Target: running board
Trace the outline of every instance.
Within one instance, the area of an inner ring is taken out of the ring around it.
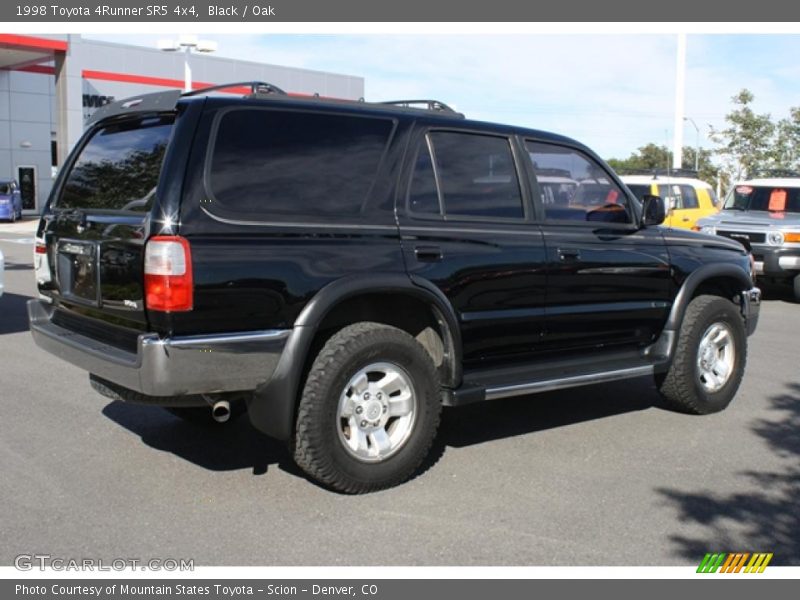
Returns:
[[[585,385],[596,384],[649,375],[653,373],[654,369],[653,365],[647,365],[611,371],[570,376],[555,379],[531,382],[491,388],[487,388],[485,392],[485,399],[490,400],[537,393],[569,388]]]
[[[564,361],[546,361],[536,365],[522,366],[510,369],[486,370],[466,374],[462,386],[455,390],[446,390],[442,402],[448,406],[458,406],[475,402],[527,395],[587,385],[598,384],[650,375],[654,374],[654,364],[637,355],[625,354],[600,360],[590,357]]]

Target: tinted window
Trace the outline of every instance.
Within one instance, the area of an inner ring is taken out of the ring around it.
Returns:
[[[0,194],[2,194],[6,195],[11,193],[12,189],[10,183],[6,182],[0,182]]]
[[[626,184],[627,186],[635,196],[641,200],[646,195],[652,195],[651,186],[646,184]]]
[[[699,208],[699,203],[696,191],[694,187],[690,185],[680,185],[682,201],[681,209],[695,209]]]
[[[232,211],[254,215],[344,216],[358,214],[362,210],[393,127],[391,120],[334,115],[253,109],[228,111],[220,120],[211,160],[210,187],[215,201]]]
[[[526,146],[532,163],[540,194],[540,199],[547,219],[560,220],[596,221],[622,223],[631,222],[626,194],[616,185],[602,166],[594,160],[577,150],[556,145],[527,141]],[[554,203],[549,190],[555,178],[561,179],[563,192]]]
[[[411,183],[409,190],[409,207],[412,212],[431,214],[440,214],[440,206],[434,171],[429,147],[426,140],[421,146],[418,152]]]
[[[504,218],[524,218],[524,213],[519,183],[509,142],[506,138],[451,132],[436,132],[429,134],[436,160],[437,172],[446,216],[458,216]]]
[[[776,212],[800,212],[800,188],[788,187],[754,186],[744,184],[735,186],[726,199],[724,209],[752,210]]]
[[[84,147],[67,178],[60,198],[55,206],[62,208],[88,208],[126,210],[146,210],[150,205],[160,172],[164,155],[172,128],[173,117],[130,121],[101,128],[90,139]]]

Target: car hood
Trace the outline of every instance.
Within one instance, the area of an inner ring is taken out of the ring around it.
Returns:
[[[729,227],[781,228],[788,226],[800,226],[800,213],[784,212],[724,210],[712,215],[698,220],[697,225],[702,226]]]
[[[740,242],[716,235],[701,233],[689,230],[677,228],[671,228],[664,231],[667,244],[682,244],[691,245],[700,244],[705,247],[711,247],[722,248],[735,251],[740,254],[746,251]]]

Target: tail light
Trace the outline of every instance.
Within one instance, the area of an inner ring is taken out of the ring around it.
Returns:
[[[147,309],[166,312],[176,312],[193,310],[193,285],[191,253],[188,241],[180,236],[156,236],[149,239],[145,247],[144,269],[145,305]]]

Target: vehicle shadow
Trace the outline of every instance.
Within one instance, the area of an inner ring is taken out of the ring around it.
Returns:
[[[225,471],[250,469],[254,475],[261,475],[267,472],[270,465],[277,465],[294,473],[298,472],[285,445],[260,433],[252,427],[246,415],[225,424],[210,423],[206,425],[187,422],[159,407],[113,401],[104,407],[102,413],[111,420],[140,437],[145,444],[158,450],[169,452],[203,468],[213,471]]]
[[[444,411],[438,436],[429,454],[414,477],[419,476],[433,466],[443,455],[448,447],[463,447],[586,421],[649,408],[657,404],[659,397],[649,377],[622,383],[587,387],[495,402],[486,402]],[[296,466],[286,445],[260,433],[252,427],[246,415],[230,423],[218,425],[212,423],[207,426],[185,422],[158,407],[130,404],[114,401],[103,408],[103,414],[119,425],[139,436],[145,444],[160,451],[169,452],[205,469],[216,471],[248,469],[255,475],[262,475],[273,465],[291,474],[304,477],[304,473]]]
[[[663,488],[657,490],[677,509],[680,520],[704,526],[703,534],[694,538],[675,535],[670,537],[679,555],[696,562],[708,551],[771,552],[775,554],[770,565],[800,565],[800,433],[800,384],[788,384],[786,393],[769,398],[774,419],[759,419],[751,424],[751,430],[764,441],[773,452],[785,461],[785,468],[775,471],[745,471],[738,474],[758,491],[736,493],[725,496],[707,492],[693,493]],[[732,523],[742,528],[735,531],[731,528]]]
[[[0,298],[0,335],[28,331],[29,327],[26,304],[31,297],[7,292]]]

